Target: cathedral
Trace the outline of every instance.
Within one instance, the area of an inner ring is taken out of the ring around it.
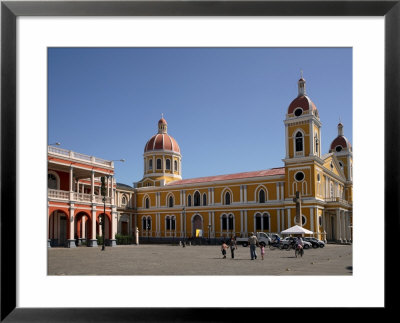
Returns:
[[[298,95],[287,107],[284,123],[286,154],[280,167],[256,171],[186,179],[182,178],[182,158],[178,141],[169,134],[167,121],[162,117],[158,122],[156,134],[145,143],[143,157],[143,178],[131,186],[114,183],[114,163],[89,156],[83,161],[85,155],[60,150],[49,146],[49,212],[49,245],[66,245],[71,247],[84,241],[89,246],[96,246],[96,236],[103,234],[99,228],[99,214],[106,213],[106,239],[114,246],[116,234],[152,239],[201,237],[212,238],[235,236],[247,237],[250,232],[278,233],[294,225],[299,224],[314,233],[314,237],[328,242],[352,243],[352,146],[344,134],[343,125],[339,122],[337,137],[332,140],[329,152],[322,154],[321,149],[321,137],[322,129],[318,109],[306,93],[306,81],[301,77],[298,81]],[[296,222],[296,191],[301,196],[301,223]],[[107,176],[107,192],[104,198],[99,194],[101,176]],[[62,166],[61,159],[69,159],[73,154],[75,166]]]
[[[306,93],[306,82],[302,77],[298,82],[298,96],[289,104],[284,122],[286,153],[282,167],[257,171],[206,177],[182,179],[181,174],[182,167],[181,151],[176,139],[168,134],[167,121],[162,117],[158,122],[158,132],[145,143],[143,158],[143,178],[135,184],[133,189],[117,187],[118,199],[126,201],[131,199],[134,210],[130,216],[124,213],[126,222],[134,218],[141,237],[195,237],[199,232],[205,237],[248,236],[248,232],[271,232],[278,233],[296,224],[295,219],[295,205],[293,199],[299,191],[302,201],[302,226],[314,232],[319,239],[344,243],[352,241],[352,148],[343,131],[343,125],[338,123],[338,136],[333,139],[328,153],[321,154],[321,123],[317,108]],[[124,210],[119,208],[119,213],[123,214]]]

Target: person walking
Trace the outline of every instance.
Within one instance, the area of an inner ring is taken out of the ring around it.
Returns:
[[[265,249],[264,244],[261,244],[260,247],[260,251],[262,259],[263,261],[264,259]]]
[[[237,250],[236,237],[234,236],[232,236],[230,240],[229,247],[230,245],[231,254],[231,258],[234,259],[234,252],[236,248]]]
[[[256,247],[258,244],[258,240],[256,236],[255,236],[253,232],[251,232],[249,237],[248,242],[250,246],[250,252],[251,260],[257,259],[256,248]]]
[[[221,246],[221,250],[224,260],[226,257],[226,250],[228,247],[226,243],[224,241]]]

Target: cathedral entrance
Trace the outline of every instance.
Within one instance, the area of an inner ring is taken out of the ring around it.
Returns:
[[[194,216],[192,220],[192,237],[196,237],[196,230],[202,230],[203,228],[203,224],[202,217],[198,214]]]

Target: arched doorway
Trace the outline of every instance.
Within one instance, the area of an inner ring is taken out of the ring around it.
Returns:
[[[64,247],[67,245],[68,229],[67,223],[68,215],[64,211],[60,210],[55,210],[50,214],[49,221],[49,238],[51,247]]]
[[[74,237],[77,243],[77,245],[86,245],[87,241],[91,239],[91,223],[90,218],[88,214],[84,212],[79,212],[75,217],[75,224],[74,222],[75,228],[74,226],[75,237]]]
[[[110,219],[108,214],[106,214],[105,219],[105,239],[108,240],[111,238],[111,230]],[[97,236],[102,236],[103,232],[102,226],[99,224],[101,220],[101,216],[104,214],[102,213],[97,216],[96,230]]]
[[[201,216],[197,214],[192,218],[192,237],[196,237],[196,230],[200,229],[201,231],[203,228],[203,221]]]

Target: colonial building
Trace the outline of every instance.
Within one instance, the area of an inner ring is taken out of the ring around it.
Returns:
[[[134,189],[117,186],[119,220],[121,224],[121,232],[132,233],[138,227],[140,237],[193,237],[200,232],[203,237],[226,237],[234,234],[238,236],[247,236],[249,232],[261,231],[268,232],[279,232],[295,224],[295,204],[293,200],[299,190],[302,200],[302,225],[313,232],[320,239],[342,243],[352,242],[352,147],[343,133],[343,125],[338,123],[338,136],[332,141],[329,153],[321,154],[322,125],[317,108],[306,93],[306,82],[302,77],[298,82],[298,96],[289,104],[284,122],[285,128],[286,155],[283,160],[284,164],[280,167],[264,170],[233,174],[187,179],[181,179],[182,162],[180,149],[176,140],[168,134],[166,121],[163,117],[158,121],[158,132],[145,143],[143,158],[144,171],[142,180],[134,184]]]
[[[117,231],[117,211],[115,201],[115,192],[116,184],[114,178],[114,166],[113,161],[109,161],[96,157],[86,155],[52,146],[48,146],[48,239],[49,246],[61,246],[74,247],[80,244],[85,244],[89,246],[97,246],[97,236],[102,236],[102,231],[99,225],[99,216],[105,213],[105,238],[111,245],[115,244],[115,235]],[[101,177],[106,177],[106,195],[104,199],[101,194]]]
[[[181,179],[182,161],[180,148],[176,140],[168,133],[167,122],[163,117],[159,120],[157,133],[145,143],[143,158],[143,178],[132,186],[115,183],[113,162],[49,146],[48,157],[48,192],[49,240],[52,245],[74,246],[74,241],[96,247],[96,236],[101,235],[98,222],[99,214],[106,213],[106,239],[115,245],[115,234],[136,235],[137,230],[140,237],[167,238],[186,238],[198,235],[213,238],[235,236],[248,236],[249,232],[280,232],[296,224],[296,205],[293,199],[300,193],[302,205],[301,225],[312,231],[317,238],[341,243],[352,242],[352,148],[343,131],[343,125],[338,123],[338,136],[332,140],[329,152],[324,155],[321,151],[322,125],[317,108],[306,93],[306,82],[302,77],[298,82],[298,95],[287,107],[284,124],[286,152],[281,167],[257,171],[187,179]],[[100,179],[107,175],[107,195],[104,201],[100,193]]]

